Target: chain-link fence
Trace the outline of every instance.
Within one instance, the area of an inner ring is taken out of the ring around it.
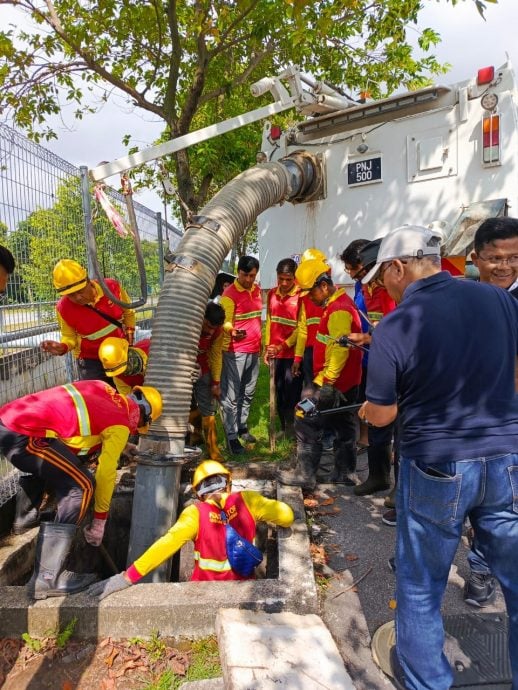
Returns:
[[[53,357],[41,351],[39,344],[44,339],[59,340],[54,306],[56,295],[52,282],[52,268],[58,259],[70,258],[89,266],[86,237],[89,212],[91,206],[98,260],[103,276],[118,279],[133,300],[140,298],[140,280],[131,232],[124,238],[119,235],[92,194],[93,188],[88,184],[86,169],[79,169],[5,125],[0,124],[0,243],[11,249],[16,261],[16,272],[11,276],[6,300],[0,307],[0,405],[14,398],[76,379],[75,362],[70,356]],[[163,278],[163,238],[167,235],[170,249],[174,249],[180,240],[181,232],[171,225],[164,223],[160,215],[134,201],[134,209],[147,276],[147,304],[137,312],[137,321],[148,328]],[[12,466],[2,458],[0,465],[0,505],[15,492],[17,477],[12,475]],[[114,211],[119,214],[125,226],[131,230],[125,195],[107,186],[104,190]]]

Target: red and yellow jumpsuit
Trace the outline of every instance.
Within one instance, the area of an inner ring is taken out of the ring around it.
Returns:
[[[300,288],[295,284],[286,295],[282,295],[278,287],[270,289],[267,296],[267,314],[265,330],[265,349],[270,345],[282,346],[275,359],[275,383],[277,412],[279,416],[282,430],[286,429],[286,423],[293,425],[294,419],[294,408],[300,399],[303,381],[301,376],[293,376],[292,369],[295,354],[294,347],[297,341],[297,320],[299,312]]]
[[[323,311],[323,307],[317,305],[305,294],[299,298],[299,311],[297,321],[297,338],[294,355],[294,362],[298,363],[302,362],[303,378],[303,383],[304,387],[308,387],[312,385],[313,379],[313,348],[315,344],[318,328]]]
[[[249,578],[244,578],[233,572],[227,559],[225,543],[225,527],[221,519],[221,508],[210,499],[204,502],[198,502],[184,509],[176,523],[125,571],[131,582],[135,583],[173,555],[189,540],[194,541],[195,551],[195,565],[191,579],[199,581],[204,580],[234,580],[253,579],[253,575]],[[292,509],[284,502],[266,498],[254,490],[222,494],[222,507],[227,514],[229,522],[237,532],[250,541],[254,539],[257,521],[269,522],[287,528],[293,523],[294,517]]]
[[[135,330],[135,314],[134,310],[122,308],[111,301],[103,292],[98,282],[91,280],[96,292],[96,297],[92,306],[119,322],[122,326],[118,327],[88,306],[75,303],[65,295],[59,299],[56,305],[57,316],[61,334],[61,340],[78,360],[79,374],[81,379],[100,379],[112,383],[105,375],[102,365],[98,358],[98,351],[101,344],[106,337],[130,338]],[[126,303],[131,301],[127,293],[116,280],[108,278],[104,280],[116,297]]]
[[[134,401],[119,394],[109,385],[100,381],[79,381],[55,387],[17,399],[0,408],[0,450],[14,466],[41,479],[42,493],[46,483],[54,489],[58,503],[56,521],[63,523],[78,523],[82,520],[93,497],[95,517],[107,517],[115,484],[117,463],[130,434],[136,434],[139,420],[139,407]],[[83,461],[98,454],[98,465],[94,480]]]

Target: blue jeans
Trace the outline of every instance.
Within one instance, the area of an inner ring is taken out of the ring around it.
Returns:
[[[518,453],[429,465],[402,456],[397,492],[396,586],[397,598],[396,621],[397,654],[404,673],[407,690],[447,690],[451,686],[453,675],[443,651],[444,633],[440,608],[450,569],[462,532],[464,520],[468,516],[475,532],[477,545],[503,589],[509,619],[510,633],[509,646],[514,690],[518,689]]]

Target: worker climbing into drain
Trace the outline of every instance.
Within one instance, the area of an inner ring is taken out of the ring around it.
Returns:
[[[193,398],[189,419],[189,423],[195,427],[196,417],[200,417],[208,457],[215,460],[223,460],[218,446],[215,415],[216,409],[216,401],[220,395],[220,381],[222,365],[222,345],[223,333],[222,329],[225,313],[221,306],[213,302],[209,302],[206,308],[198,345],[197,368],[194,376]],[[131,391],[131,386],[142,385],[147,367],[151,340],[141,340],[131,347],[126,339],[109,337],[99,347],[99,356],[106,375],[112,378],[119,392],[125,394]],[[196,443],[189,441],[189,445],[196,445]]]
[[[189,540],[193,540],[195,561],[191,581],[239,581],[253,579],[254,575],[252,559],[261,558],[253,544],[257,522],[263,521],[287,528],[293,523],[294,515],[290,506],[284,502],[267,498],[255,491],[249,490],[232,492],[231,472],[224,466],[215,460],[208,460],[201,463],[196,469],[193,476],[192,487],[197,500],[182,511],[176,523],[125,571],[90,586],[88,593],[101,599],[135,584],[142,578],[172,556]],[[251,554],[251,561],[239,551],[235,541],[241,541],[244,549]],[[244,560],[247,566],[243,569]]]
[[[93,546],[101,546],[116,480],[117,463],[131,434],[146,433],[150,422],[156,420],[162,412],[162,398],[158,390],[149,386],[135,386],[128,396],[121,395],[104,381],[87,380],[58,386],[19,398],[0,408],[0,452],[23,473],[16,499],[15,531],[19,533],[40,525],[39,509],[46,486],[53,490],[57,500],[57,510],[54,522],[41,522],[36,548],[34,572],[27,586],[29,596],[39,599],[82,591],[96,579],[94,573],[78,574],[64,569],[65,560],[70,551],[79,525],[87,518],[89,507],[93,499],[93,516],[83,531],[86,541]],[[87,466],[97,458],[97,468],[94,479]]]

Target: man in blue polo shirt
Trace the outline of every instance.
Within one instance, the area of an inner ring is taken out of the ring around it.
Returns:
[[[464,520],[469,515],[478,546],[504,591],[509,617],[510,636],[509,647],[514,688],[518,686],[518,512],[515,498],[518,494],[518,399],[513,381],[518,352],[518,302],[505,291],[489,285],[455,279],[440,269],[439,237],[421,226],[403,226],[386,235],[381,244],[376,264],[363,281],[378,277],[399,306],[379,323],[372,337],[365,403],[359,411],[360,418],[376,426],[384,426],[401,414],[400,471],[396,502],[398,514],[396,545],[396,652],[391,659],[395,680],[409,690],[446,690],[452,685],[453,675],[443,649],[444,635],[440,609],[450,567],[461,536]],[[478,338],[481,332],[492,337]]]

